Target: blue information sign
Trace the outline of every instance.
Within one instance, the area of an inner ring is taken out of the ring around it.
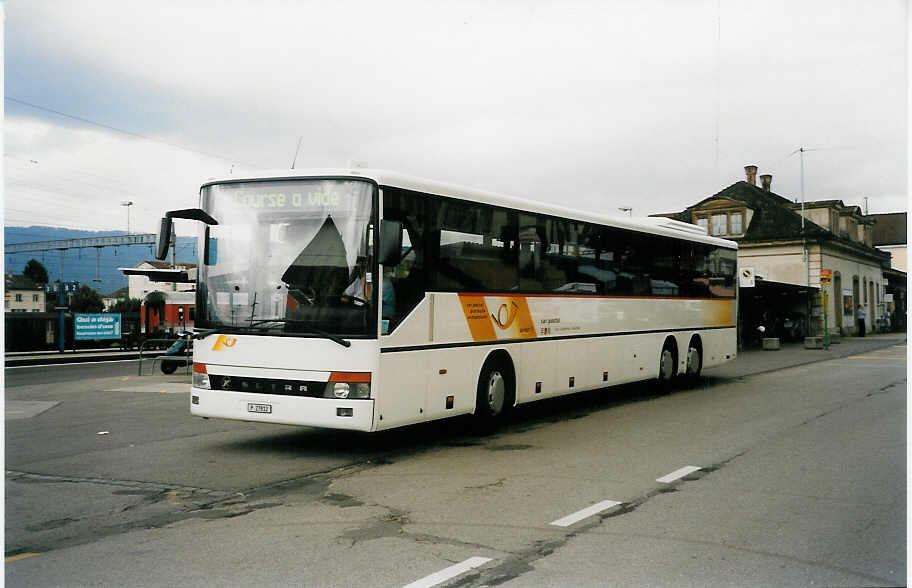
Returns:
[[[117,339],[121,338],[121,313],[99,314],[81,314],[77,313],[75,316],[75,340],[86,340]]]

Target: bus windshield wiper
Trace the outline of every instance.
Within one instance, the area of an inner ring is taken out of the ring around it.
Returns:
[[[312,327],[305,331],[299,331],[303,334],[315,334],[335,342],[347,348],[351,346],[351,342],[324,331]],[[250,327],[268,323],[293,324],[306,324],[306,321],[278,318],[273,318],[271,319],[263,319],[251,322]]]

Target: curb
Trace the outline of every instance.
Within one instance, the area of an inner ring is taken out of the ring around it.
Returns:
[[[82,355],[70,353],[59,356],[46,356],[22,358],[5,358],[4,367],[23,367],[27,366],[87,363],[97,363],[109,361],[117,361],[138,360],[141,354],[137,353],[126,353],[115,355],[94,354],[90,355]],[[147,353],[143,353],[142,358],[149,359],[162,355],[164,351],[155,351]]]

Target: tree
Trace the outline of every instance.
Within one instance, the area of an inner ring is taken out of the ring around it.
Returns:
[[[37,284],[42,285],[47,284],[49,280],[48,273],[45,267],[40,262],[35,259],[31,259],[26,263],[23,274]]]
[[[70,308],[72,313],[101,313],[104,309],[104,305],[102,297],[97,291],[86,285],[82,285],[70,298]]]
[[[112,307],[109,312],[114,313],[139,313],[142,302],[139,298],[125,298],[117,301]]]

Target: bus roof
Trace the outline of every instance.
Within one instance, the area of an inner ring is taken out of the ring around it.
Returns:
[[[631,217],[593,213],[550,204],[422,178],[387,170],[366,168],[340,168],[336,169],[290,169],[261,172],[257,174],[237,175],[208,180],[202,186],[228,182],[295,179],[302,179],[318,177],[334,177],[372,180],[381,186],[387,186],[480,203],[585,222],[591,222],[605,225],[705,243],[736,249],[736,242],[707,235],[704,229],[695,225],[663,217]]]

